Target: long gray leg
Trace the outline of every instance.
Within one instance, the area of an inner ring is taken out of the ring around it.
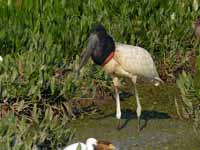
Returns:
[[[132,81],[134,85],[135,96],[136,96],[137,107],[136,111],[138,120],[138,131],[140,131],[140,118],[142,109],[139,98],[138,93],[136,86],[136,84],[137,76],[133,76],[135,77],[132,77]]]
[[[113,80],[115,91],[116,96],[115,94],[116,102],[116,118],[118,119],[118,123],[117,128],[120,129],[121,127],[121,115],[120,100],[118,88],[120,83],[119,84],[119,79],[116,77],[114,77]]]

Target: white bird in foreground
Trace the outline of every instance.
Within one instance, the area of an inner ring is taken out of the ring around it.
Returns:
[[[104,141],[98,141],[94,138],[88,138],[86,142],[86,144],[85,144],[81,142],[75,143],[68,146],[63,149],[65,150],[115,150],[114,144],[113,146],[110,142]]]
[[[138,95],[136,86],[136,82],[138,78],[152,82],[157,87],[162,80],[159,77],[155,65],[151,56],[149,52],[143,48],[136,46],[129,45],[125,44],[115,43],[110,35],[106,32],[105,28],[101,25],[97,25],[91,30],[86,50],[82,53],[82,57],[80,65],[78,69],[78,74],[81,69],[87,62],[91,55],[93,61],[97,64],[102,66],[103,70],[110,75],[111,75],[114,85],[116,96],[116,117],[119,121],[118,128],[120,128],[121,111],[120,104],[120,100],[118,88],[120,84],[119,77],[124,77],[129,78],[132,82],[134,86],[135,95],[136,97],[137,107],[136,111],[138,120],[138,130],[140,130],[140,118],[142,109]]]

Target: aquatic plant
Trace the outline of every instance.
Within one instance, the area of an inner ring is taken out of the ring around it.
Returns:
[[[195,125],[196,127],[200,127],[200,83],[199,79],[200,75],[200,57],[198,57],[197,60],[197,71],[193,78],[191,75],[192,74],[186,73],[184,70],[182,73],[179,77],[178,81],[177,79],[177,84],[180,90],[184,106],[184,115],[188,117],[193,119],[195,121]]]

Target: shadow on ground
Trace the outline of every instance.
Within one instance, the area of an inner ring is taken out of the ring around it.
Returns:
[[[141,125],[141,129],[145,128],[147,124],[147,123],[149,120],[158,119],[167,119],[171,118],[169,114],[163,112],[153,111],[142,111],[141,118],[142,121]],[[118,129],[120,130],[126,127],[130,121],[134,119],[137,120],[137,116],[136,112],[130,109],[126,109],[122,110],[122,120],[124,120],[120,128]],[[115,117],[116,114],[115,113],[112,113],[102,116],[96,118],[96,117],[92,119],[98,120],[107,118],[111,117]]]

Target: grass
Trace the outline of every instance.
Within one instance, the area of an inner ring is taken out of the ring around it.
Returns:
[[[94,97],[99,90],[103,93],[112,89],[110,78],[103,73],[99,67],[94,67],[91,62],[82,71],[81,77],[77,80],[74,70],[77,66],[79,62],[79,55],[86,44],[89,31],[92,25],[99,23],[104,24],[109,33],[114,37],[115,41],[141,46],[145,48],[151,53],[155,60],[162,78],[167,81],[176,70],[177,66],[184,64],[188,64],[189,61],[184,62],[187,51],[192,51],[198,55],[200,51],[199,40],[193,36],[192,22],[198,17],[199,11],[196,7],[198,3],[191,1],[184,0],[180,2],[173,0],[169,1],[145,0],[118,0],[114,1],[104,0],[93,1],[89,0],[84,1],[80,0],[56,0],[52,1],[42,0],[1,0],[0,5],[0,54],[3,58],[3,62],[0,62],[0,104],[4,106],[7,105],[13,109],[16,103],[21,103],[15,107],[18,108],[23,107],[22,111],[11,111],[11,114],[4,116],[0,123],[3,127],[0,132],[1,136],[0,140],[6,148],[13,145],[13,138],[18,140],[13,146],[30,149],[34,145],[41,146],[50,145],[54,148],[63,144],[62,137],[66,136],[66,144],[70,138],[71,133],[65,135],[61,133],[63,127],[69,133],[68,128],[62,124],[63,117],[66,112],[61,109],[62,103],[70,101],[75,97]],[[58,106],[58,123],[49,123],[56,118],[51,118],[45,122],[45,113],[49,114],[53,105]],[[36,125],[39,130],[35,130],[32,126],[33,122],[28,119],[34,120],[33,113],[36,108],[39,118]],[[22,139],[28,139],[32,136],[37,138],[26,141]],[[8,128],[10,122],[13,126],[12,129]],[[43,112],[44,106],[48,112]],[[47,128],[51,129],[47,134]],[[57,132],[54,128],[59,127]],[[39,144],[38,141],[44,141]],[[24,130],[24,134],[20,133]],[[29,145],[26,147],[22,146]]]

